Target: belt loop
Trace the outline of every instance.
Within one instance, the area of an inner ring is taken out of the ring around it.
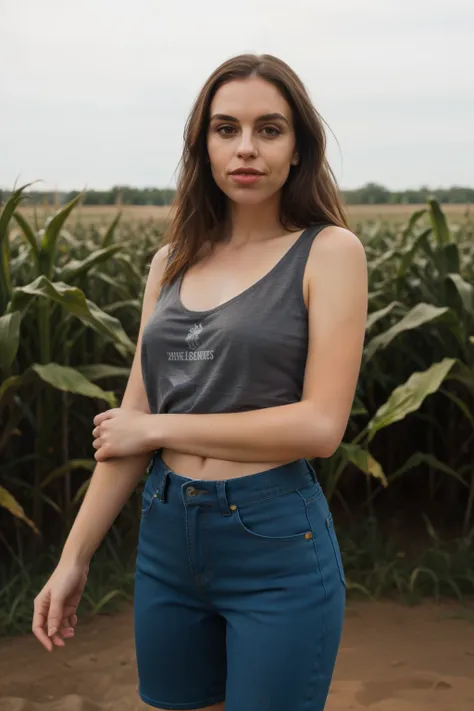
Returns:
[[[217,496],[221,513],[226,516],[232,515],[229,505],[226,492],[226,480],[222,481],[216,481],[216,488]]]
[[[156,449],[152,452],[151,453],[151,457],[147,466],[146,471],[146,475],[149,475],[153,469],[155,464],[157,453]]]
[[[163,503],[166,503],[166,495],[167,487],[169,479],[169,472],[166,470],[163,475],[162,479],[160,483],[158,496],[159,500]]]
[[[305,459],[305,461],[310,472],[314,483],[318,483],[317,475],[315,470],[308,459]]]

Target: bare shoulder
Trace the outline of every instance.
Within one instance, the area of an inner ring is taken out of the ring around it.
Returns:
[[[157,250],[152,259],[150,270],[152,270],[156,273],[161,271],[164,272],[168,258],[169,254],[169,244],[165,244]]]
[[[345,275],[349,271],[352,275],[359,274],[364,278],[367,267],[367,262],[364,245],[358,237],[348,229],[336,226],[328,226],[317,235],[312,244],[308,261],[308,275],[310,280],[314,277],[320,279],[322,275],[330,276]]]
[[[152,259],[147,279],[146,290],[152,293],[156,299],[159,293],[161,286],[161,282],[166,268],[169,252],[169,245],[165,244],[157,250]]]
[[[313,242],[311,253],[316,252],[320,257],[326,255],[342,256],[346,253],[352,255],[359,253],[365,255],[365,251],[361,240],[352,232],[348,229],[341,227],[332,225],[323,229],[316,237]]]

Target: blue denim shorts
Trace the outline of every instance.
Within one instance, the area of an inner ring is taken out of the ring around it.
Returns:
[[[143,494],[135,582],[135,635],[140,697],[146,704],[165,709],[197,709],[226,700],[225,711],[322,711],[326,701],[340,641],[344,615],[346,588],[341,556],[328,504],[312,466],[305,458],[244,477],[214,481],[191,479],[168,469],[157,450],[152,460]]]

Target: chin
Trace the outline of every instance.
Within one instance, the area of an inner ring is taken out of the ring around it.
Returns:
[[[278,190],[269,191],[260,189],[256,187],[247,186],[235,187],[233,186],[230,188],[226,185],[224,190],[222,186],[219,186],[222,191],[230,201],[240,205],[255,205],[263,203],[275,197],[275,194],[279,192]]]
[[[228,199],[239,205],[254,205],[262,203],[269,199],[269,195],[264,194],[260,191],[244,189],[234,191],[229,191],[227,194]]]

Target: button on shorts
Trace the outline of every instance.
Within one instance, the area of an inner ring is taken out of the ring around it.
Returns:
[[[225,711],[322,711],[325,706],[342,631],[346,591],[344,572],[331,512],[313,467],[305,458],[244,477],[213,481],[190,479],[167,468],[158,451],[154,455],[142,497],[142,512],[137,556],[134,603],[136,648],[140,696],[147,704],[164,709],[197,709],[226,700]]]

